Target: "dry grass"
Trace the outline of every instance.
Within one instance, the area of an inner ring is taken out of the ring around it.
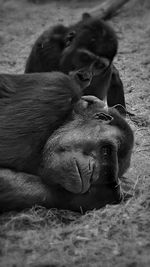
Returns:
[[[131,167],[126,175],[133,183],[132,189],[133,197],[126,202],[116,206],[108,206],[98,211],[93,211],[83,215],[67,211],[47,210],[41,207],[37,207],[20,213],[13,213],[5,214],[0,217],[0,267],[10,266],[17,267],[32,266],[36,267],[79,266],[125,267],[137,267],[150,266],[150,162],[150,136],[149,132],[150,86],[150,5],[149,0],[145,1],[138,1],[132,0],[128,7],[123,7],[123,12],[113,19],[112,23],[118,34],[120,41],[120,46],[118,55],[116,59],[116,64],[120,71],[124,84],[128,109],[137,115],[133,119],[129,121],[135,133],[135,145]],[[1,0],[0,19],[0,45],[1,49],[0,60],[0,72],[22,73],[24,69],[25,60],[29,52],[31,45],[39,34],[50,25],[59,22],[69,24],[77,19],[79,13],[100,1],[96,0],[89,3],[87,1],[48,1],[43,5],[34,4],[30,3],[25,0]]]

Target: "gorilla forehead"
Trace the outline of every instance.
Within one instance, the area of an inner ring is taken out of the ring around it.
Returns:
[[[101,143],[106,141],[106,143],[110,141],[116,146],[117,144],[117,140],[116,136],[120,136],[120,131],[118,127],[111,125],[111,127],[109,121],[103,121],[100,119],[98,119],[96,115],[102,113],[103,109],[98,107],[100,106],[96,104],[91,106],[90,106],[84,110],[80,110],[79,114],[73,114],[69,122],[65,123],[64,126],[61,127],[57,130],[55,132],[48,141],[46,146],[48,150],[53,150],[53,144],[55,147],[55,152],[58,148],[58,150],[65,148],[65,150],[74,150],[84,148],[84,146],[91,148],[96,151]]]
[[[61,131],[61,139],[59,145],[66,148],[72,149],[84,148],[85,145],[87,149],[88,148],[92,148],[92,150],[97,150],[100,144],[105,142],[108,143],[110,141],[116,145],[116,141],[118,141],[113,137],[116,137],[118,133],[119,132],[117,128],[112,126],[111,128],[107,125],[100,122],[91,123],[89,127],[89,123],[88,121],[83,123],[86,123],[84,124],[76,124],[74,129],[73,130],[70,126],[70,131],[66,132]]]
[[[76,47],[85,47],[96,54],[106,56],[111,59],[114,57],[117,51],[118,47],[118,42],[117,37],[113,29],[105,22],[99,19],[96,19],[90,18],[82,24],[80,26],[77,31],[77,34],[75,40],[74,38],[74,43]]]

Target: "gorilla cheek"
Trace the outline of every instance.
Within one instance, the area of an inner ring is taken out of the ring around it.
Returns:
[[[54,184],[58,185],[62,187],[68,191],[75,194],[82,194],[88,191],[92,183],[94,183],[98,178],[99,171],[97,165],[95,161],[92,157],[88,156],[84,156],[81,152],[72,152],[68,151],[70,152],[64,152],[57,154],[57,153],[46,164],[48,167],[45,174],[43,175],[44,179],[47,184]]]

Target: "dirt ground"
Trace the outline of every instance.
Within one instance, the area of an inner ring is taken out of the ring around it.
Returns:
[[[77,266],[120,267],[124,266],[129,267],[137,267],[150,266],[150,130],[149,126],[150,119],[149,115],[150,107],[150,0],[131,0],[111,22],[118,35],[120,44],[118,54],[115,60],[117,68],[119,69],[124,85],[126,101],[128,110],[136,115],[132,120],[128,120],[135,134],[135,144],[131,166],[126,176],[133,181],[132,191],[133,196],[128,202],[113,206],[109,205],[98,211],[93,211],[83,215],[67,211],[47,210],[41,207],[37,207],[20,213],[10,213],[0,216],[0,267],[10,266],[17,267],[31,266],[36,267]],[[55,1],[47,1],[43,4],[36,3],[32,3],[26,0],[0,0],[0,72],[11,73],[22,73],[24,70],[25,62],[34,41],[43,30],[56,23],[61,22],[67,24],[77,21],[83,11],[88,10],[101,1],[96,0],[90,1],[65,1],[61,0]]]

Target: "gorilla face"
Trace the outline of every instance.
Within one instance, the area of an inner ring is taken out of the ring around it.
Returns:
[[[106,109],[100,100],[91,105],[89,102],[85,108],[85,100],[80,100],[75,107],[75,111],[70,118],[69,122],[55,132],[48,141],[43,152],[43,159],[41,175],[45,183],[50,186],[54,185],[64,189],[69,192],[80,196],[82,203],[82,198],[87,199],[86,203],[96,197],[97,198],[101,192],[105,200],[109,199],[105,195],[117,194],[117,198],[120,198],[120,189],[118,179],[126,170],[129,166],[131,153],[133,144],[133,134],[130,128],[126,122],[115,109]]]
[[[93,19],[91,16],[81,23],[74,33],[74,35],[69,44],[63,51],[60,63],[60,68],[67,72],[73,69],[79,69],[84,67],[89,66],[94,63],[95,69],[95,75],[100,75],[98,74],[105,72],[109,67],[113,59],[117,52],[118,44],[117,38],[115,33],[111,27],[107,24],[101,20],[97,19]],[[70,36],[70,32],[67,34]]]
[[[118,44],[117,38],[115,33],[112,28],[104,22],[98,19],[94,19],[90,17],[84,21],[77,27],[76,32],[73,37],[69,44],[63,51],[60,60],[59,66],[61,71],[68,73],[72,70],[83,70],[87,72],[87,70],[92,68],[93,75],[94,77],[91,84],[87,86],[87,90],[84,93],[88,95],[92,94],[103,100],[105,100],[110,83],[113,69],[112,62],[117,52]]]
[[[118,72],[113,64],[113,60],[117,52],[118,46],[118,42],[117,37],[114,31],[105,21],[92,17],[86,12],[78,23],[71,25],[67,27],[63,25],[56,25],[43,32],[36,41],[33,46],[27,61],[25,71],[26,73],[60,71],[68,74],[73,71],[80,70],[81,73],[86,73],[92,70],[93,80],[89,83],[85,83],[86,90],[84,91],[84,95],[93,95],[104,101],[108,100],[108,105],[112,107],[117,104],[120,104],[125,107],[125,102],[123,85]],[[84,80],[86,80],[83,74]]]

